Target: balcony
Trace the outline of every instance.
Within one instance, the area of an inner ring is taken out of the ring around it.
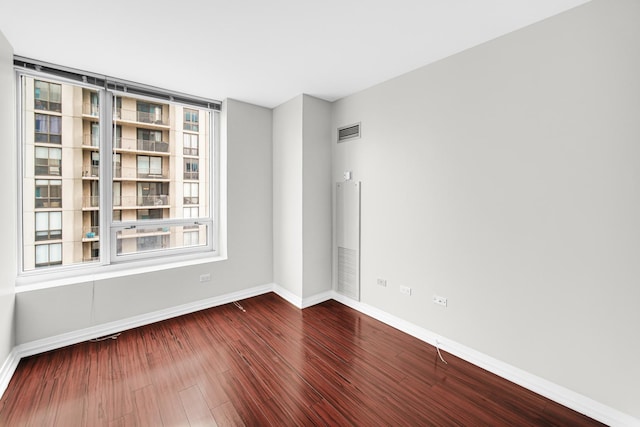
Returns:
[[[94,117],[98,118],[99,114],[99,110],[100,108],[98,104],[92,103],[90,103],[86,102],[88,103],[83,103],[83,115]]]
[[[87,133],[83,135],[83,146],[88,147],[93,147],[98,148],[99,146],[99,136],[100,135]]]
[[[148,195],[146,196],[137,196],[136,206],[168,206],[169,200],[169,195]]]
[[[82,240],[83,242],[92,241],[98,241],[99,239],[99,235],[100,227],[98,226],[93,226],[89,227],[84,227]]]
[[[149,195],[145,196],[114,196],[114,206],[124,209],[134,209],[140,207],[157,207],[164,208],[169,207],[169,195]]]
[[[99,176],[99,166],[92,166],[85,168],[82,173],[83,180],[84,179],[97,179]]]
[[[168,181],[170,178],[168,171],[144,169],[140,169],[133,167],[120,167],[115,167],[113,177],[119,181],[135,181],[139,180],[150,181]]]
[[[155,125],[162,126],[169,126],[167,118],[163,116],[162,112],[146,112],[120,108],[116,108],[116,119],[122,121],[139,123]]]
[[[100,196],[87,196],[83,197],[83,209],[90,209],[94,208],[98,209],[99,205]]]
[[[195,171],[197,172],[184,172],[183,174],[183,178],[186,180],[198,180],[199,178],[199,172]]]
[[[199,202],[199,197],[197,196],[185,196],[183,199],[183,204],[186,205],[197,205]]]
[[[139,139],[129,138],[122,138],[120,137],[115,139],[114,144],[114,148],[116,149],[128,151],[141,151],[157,153],[164,153],[169,154],[169,143],[164,141],[156,141]]]
[[[62,203],[61,198],[36,198],[35,201],[34,207],[37,209],[43,208],[44,209],[55,209],[60,208],[62,207]]]

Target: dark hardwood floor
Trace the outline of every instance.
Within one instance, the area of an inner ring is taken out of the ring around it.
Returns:
[[[334,301],[329,301],[301,311],[272,293],[239,302],[246,312],[230,304],[123,332],[117,340],[84,343],[23,359],[0,403],[0,426],[275,426],[348,425],[371,426],[438,426],[457,425],[524,426],[528,425],[585,426],[600,424],[586,417],[445,353],[446,365],[439,361],[435,348]]]

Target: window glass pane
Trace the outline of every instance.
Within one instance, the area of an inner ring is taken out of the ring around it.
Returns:
[[[49,213],[49,217],[50,229],[53,230],[58,230],[62,228],[62,213],[60,212],[51,212]]]
[[[49,213],[47,212],[37,212],[35,215],[35,227],[36,231],[41,231],[48,230],[49,228]]]
[[[207,225],[182,226],[158,227],[138,227],[134,229],[119,230],[116,234],[117,242],[117,253],[120,255],[127,255],[148,252],[154,252],[169,249],[174,249],[202,245],[206,245]]]
[[[49,258],[51,263],[60,262],[62,259],[62,245],[60,244],[53,244],[49,245]]]
[[[49,259],[49,245],[39,245],[35,247],[35,260],[36,264],[44,264],[48,263]]]

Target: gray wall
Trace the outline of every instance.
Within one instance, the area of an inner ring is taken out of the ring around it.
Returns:
[[[274,282],[293,294],[302,298],[302,259],[302,190],[303,186],[302,175],[303,169],[302,156],[303,125],[302,116],[303,94],[277,107],[273,111],[273,205],[274,209],[273,220],[274,245],[273,249],[274,263]]]
[[[23,343],[108,322],[148,313],[273,282],[272,179],[271,110],[228,99],[224,104],[221,120],[223,138],[226,138],[227,162],[227,186],[228,260],[219,262],[109,279],[16,294],[17,330],[17,344]],[[198,283],[201,273],[211,273],[212,281],[205,284]]]
[[[13,347],[15,338],[14,317],[14,302],[17,252],[16,251],[16,211],[15,207],[16,193],[16,169],[14,136],[15,130],[15,106],[13,94],[15,90],[15,83],[13,69],[13,49],[0,31],[0,94],[0,137],[5,155],[0,156],[0,200],[4,201],[5,208],[0,209],[0,234],[3,238],[5,243],[0,246],[0,367],[4,363]]]
[[[275,108],[273,113],[274,217],[274,281],[300,299],[311,297],[331,289],[331,106],[329,102],[306,95],[300,95]]]
[[[331,184],[331,145],[333,133],[331,131],[331,106],[329,102],[305,95],[303,99],[303,178],[302,208],[303,212],[303,297],[306,298],[331,290],[332,235]]]
[[[332,128],[362,121],[362,139],[333,146],[333,180],[340,181],[344,170],[353,170],[355,180],[362,180],[362,301],[448,338],[639,418],[640,342],[638,338],[640,290],[640,25],[640,2],[636,0],[596,1],[335,102]],[[434,293],[449,298],[447,309],[430,302]],[[401,285],[412,287],[411,297],[398,292]],[[375,285],[378,277],[389,281],[386,288]]]

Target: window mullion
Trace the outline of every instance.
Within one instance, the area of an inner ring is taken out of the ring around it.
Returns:
[[[100,90],[100,97],[100,152],[99,174],[100,182],[100,209],[99,213],[100,221],[100,260],[102,264],[109,264],[111,261],[111,231],[113,207],[113,125],[113,97],[107,90]]]

